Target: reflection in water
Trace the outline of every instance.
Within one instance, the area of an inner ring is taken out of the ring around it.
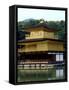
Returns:
[[[60,78],[61,77],[62,78],[64,74],[63,73],[63,69],[56,69],[56,78]]]
[[[36,69],[33,68],[34,67],[34,64],[31,69],[23,69],[24,67],[23,68],[18,68],[18,82],[26,82],[26,81],[58,80],[58,79],[64,79],[64,65],[62,66],[61,64],[60,66],[52,66],[50,67],[50,66],[46,67],[45,69],[44,68],[42,69],[42,68],[40,70],[38,66],[36,67]],[[25,67],[26,68],[26,67]],[[37,67],[38,67],[38,68]]]

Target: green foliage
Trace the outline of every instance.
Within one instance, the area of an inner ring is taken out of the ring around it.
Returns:
[[[58,34],[60,40],[61,39],[64,39],[65,29],[65,22],[63,21],[50,21],[46,22],[49,27],[53,29],[58,30],[58,32],[54,34]]]
[[[24,28],[30,27],[38,24],[39,22],[39,20],[31,19],[26,19],[26,20],[19,22],[18,23],[18,29],[20,30]]]

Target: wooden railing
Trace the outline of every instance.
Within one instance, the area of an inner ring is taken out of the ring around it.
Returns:
[[[35,70],[40,69],[44,69],[53,68],[54,66],[63,65],[65,64],[63,63],[56,63],[50,64],[47,62],[23,62],[23,63],[18,65],[18,68],[21,69],[37,69]]]

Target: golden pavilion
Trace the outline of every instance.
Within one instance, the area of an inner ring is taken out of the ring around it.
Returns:
[[[46,24],[42,23],[39,24],[28,28],[23,28],[25,29],[21,31],[25,32],[24,31],[29,33],[25,34],[25,39],[21,40],[18,41],[19,48],[18,49],[18,61],[23,64],[32,65],[38,66],[41,65],[48,64],[46,65],[52,64],[56,64],[64,61],[64,56],[63,58],[64,50],[64,41],[59,39],[58,35],[55,34],[59,31],[57,30],[56,30],[49,28]]]

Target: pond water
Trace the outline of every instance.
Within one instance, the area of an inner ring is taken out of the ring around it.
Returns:
[[[35,81],[40,81],[44,80],[42,81],[46,80],[44,81],[49,80],[55,80],[64,79],[65,77],[65,72],[64,74],[65,70],[64,72],[64,66],[60,66],[62,65],[59,66],[47,67],[44,69],[45,68],[41,69],[38,68],[34,69],[33,68],[31,69],[18,68],[18,75],[17,80],[18,82],[22,82]]]

